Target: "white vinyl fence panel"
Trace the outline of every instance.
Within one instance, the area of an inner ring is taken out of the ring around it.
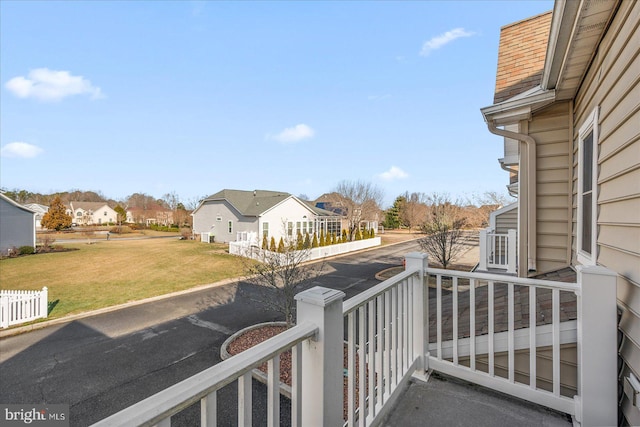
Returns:
[[[0,328],[6,328],[13,325],[27,322],[42,318],[46,318],[48,314],[48,290],[46,286],[41,291],[15,290],[0,290]]]

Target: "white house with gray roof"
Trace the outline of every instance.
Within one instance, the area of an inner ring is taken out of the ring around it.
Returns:
[[[260,244],[264,235],[270,240],[272,236],[277,242],[282,237],[296,238],[298,232],[312,234],[321,230],[325,232],[341,234],[340,216],[328,211],[316,207],[286,192],[259,190],[248,191],[225,189],[204,199],[193,212],[193,233],[200,235],[207,233],[217,241],[227,243],[232,241],[251,240],[256,244]]]

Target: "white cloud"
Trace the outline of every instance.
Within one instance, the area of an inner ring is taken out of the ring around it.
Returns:
[[[267,139],[272,139],[282,143],[292,143],[297,142],[304,139],[312,138],[315,134],[315,130],[309,126],[305,124],[299,124],[295,126],[290,128],[286,128],[278,134],[274,135],[267,135]]]
[[[47,68],[39,68],[30,71],[27,77],[21,76],[15,77],[9,80],[5,85],[6,88],[19,98],[34,98],[43,101],[57,101],[69,96],[85,94],[89,95],[91,99],[103,98],[104,96],[100,88],[92,85],[93,84],[82,76],[73,76],[67,71],[62,71],[50,70]]]
[[[432,38],[424,43],[420,52],[420,56],[428,56],[431,51],[438,49],[447,44],[459,38],[472,36],[476,33],[467,31],[463,28],[456,28],[439,35]]]
[[[22,142],[12,142],[7,144],[0,149],[0,156],[7,158],[32,158],[37,156],[43,152],[44,150],[34,145],[28,143]]]
[[[379,177],[384,180],[389,181],[407,178],[409,175],[404,171],[400,168],[395,166],[392,166],[389,170],[380,174]]]

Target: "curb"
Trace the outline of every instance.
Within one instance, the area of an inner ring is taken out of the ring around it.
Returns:
[[[233,356],[228,353],[227,349],[230,343],[234,341],[238,337],[243,334],[252,330],[265,326],[286,326],[286,322],[278,321],[272,322],[265,322],[249,326],[238,331],[225,340],[222,345],[220,351],[220,356],[223,361]],[[268,376],[258,368],[254,368],[252,371],[252,377],[256,380],[266,385],[268,384]],[[280,393],[286,397],[291,399],[291,387],[280,381],[279,384]]]
[[[221,286],[241,281],[244,277],[227,279],[209,284],[201,285],[193,288],[138,300],[99,309],[76,314],[23,326],[0,331],[0,339],[9,337],[57,325],[63,324],[90,317],[144,304],[204,290]]]
[[[231,278],[209,284],[201,285],[188,289],[130,302],[104,308],[66,316],[59,318],[8,329],[4,330],[0,330],[0,340],[6,338],[41,329],[67,323],[86,318],[152,302],[158,301],[207,289],[221,286],[245,280],[244,276],[241,277]],[[374,247],[337,255],[327,257],[312,261],[310,262],[320,262],[340,257],[368,251],[409,242],[416,239],[407,240]]]

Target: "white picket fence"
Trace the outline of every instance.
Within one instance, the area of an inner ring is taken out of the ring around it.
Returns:
[[[21,290],[0,290],[0,328],[6,328],[10,326],[42,318],[46,318],[48,314],[48,290],[46,286],[41,291]]]

